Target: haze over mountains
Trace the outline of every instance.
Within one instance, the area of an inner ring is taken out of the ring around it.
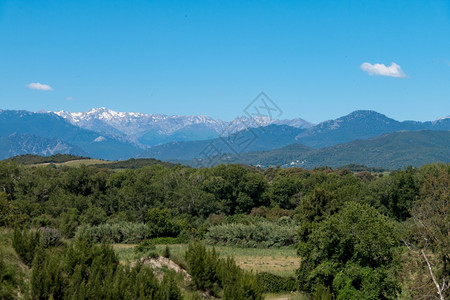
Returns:
[[[212,144],[221,154],[227,154],[229,161],[264,166],[280,164],[284,166],[296,165],[309,168],[325,164],[338,167],[348,163],[372,165],[378,163],[382,158],[394,160],[391,164],[382,167],[399,168],[410,164],[415,165],[438,160],[448,162],[450,145],[448,137],[450,128],[450,117],[442,118],[435,121],[424,122],[408,121],[400,122],[373,111],[356,111],[337,119],[327,121],[314,125],[300,118],[289,120],[253,119],[242,117],[229,122],[215,119],[207,116],[170,116],[158,114],[151,114],[116,112],[102,107],[85,112],[71,113],[66,111],[33,113],[25,111],[16,111],[0,110],[0,159],[22,154],[32,154],[49,155],[57,153],[67,153],[111,160],[127,159],[131,157],[152,158],[169,161],[188,162],[199,158],[204,159],[204,149]],[[402,152],[404,159],[398,159]]]

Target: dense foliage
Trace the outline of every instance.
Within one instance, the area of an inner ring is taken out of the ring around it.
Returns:
[[[295,277],[284,277],[265,272],[261,272],[263,273],[256,274],[258,285],[263,292],[272,293],[289,292],[297,290],[297,283]]]
[[[210,244],[219,245],[231,246],[248,247],[253,248],[258,247],[263,248],[289,246],[296,244],[298,239],[296,227],[292,224],[277,224],[265,221],[252,224],[223,224],[211,227],[205,235],[205,241]]]
[[[258,284],[257,277],[253,274],[242,271],[236,264],[232,258],[222,259],[218,258],[218,254],[214,250],[208,250],[200,242],[195,242],[190,244],[186,254],[186,261],[188,265],[188,271],[192,276],[194,283],[197,288],[211,293],[216,296],[218,287],[223,288],[223,299],[228,300],[256,300],[262,299],[262,292]]]
[[[91,243],[137,243],[150,240],[154,244],[161,240],[166,243],[200,239],[212,244],[246,247],[278,247],[297,243],[300,264],[296,284],[300,289],[313,295],[325,295],[342,299],[355,298],[394,298],[401,294],[409,296],[423,295],[448,297],[450,283],[449,230],[449,197],[450,165],[436,164],[384,173],[372,173],[367,170],[355,173],[345,169],[334,170],[324,167],[315,170],[270,168],[265,170],[237,165],[221,165],[216,167],[196,169],[178,165],[169,167],[158,165],[114,172],[104,168],[84,166],[77,167],[25,166],[12,162],[0,162],[0,226],[12,228],[17,225],[31,230],[16,230],[13,236],[13,243],[17,253],[25,264],[32,267],[36,282],[44,277],[56,279],[62,274],[63,282],[56,281],[44,284],[83,295],[98,281],[85,277],[84,290],[75,290],[68,282],[85,275],[66,270],[68,253],[85,254],[69,250],[83,241],[90,250],[104,254],[112,263],[110,276],[104,280],[117,280],[121,276],[142,276],[152,282],[153,275],[140,269],[127,269],[117,264],[106,248]],[[254,291],[253,297],[258,298],[261,291],[252,288],[258,280],[254,275],[239,271],[234,262],[218,259],[217,255],[198,246],[191,246],[186,259],[197,289],[236,299],[242,296],[242,291]],[[40,290],[35,287],[34,292],[44,295],[55,295],[60,291]],[[222,275],[223,266],[235,271],[234,275]],[[265,286],[278,281],[266,275]],[[2,280],[9,280],[9,271],[1,271]],[[60,244],[69,239],[70,246]],[[104,269],[95,272],[106,274]]]
[[[330,286],[343,299],[387,299],[395,297],[400,288],[396,279],[398,270],[397,255],[400,242],[394,224],[368,205],[362,205],[355,203],[347,203],[343,209],[329,218],[314,224],[311,231],[306,240],[299,243],[298,250],[299,254],[302,258],[298,274],[300,286],[307,290],[313,290],[317,285]]]
[[[82,236],[61,248],[45,247],[44,243],[35,243],[37,235],[29,234],[15,229],[14,240],[21,241],[13,244],[17,252],[22,253],[21,249],[27,249],[35,253],[32,263],[31,286],[31,295],[33,299],[161,299],[181,299],[181,295],[177,286],[172,284],[169,278],[159,283],[151,268],[139,263],[130,268],[119,264],[118,258],[113,250],[105,244],[96,244]],[[28,258],[21,255],[22,259],[28,263]]]

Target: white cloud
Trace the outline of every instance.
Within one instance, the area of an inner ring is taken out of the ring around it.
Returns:
[[[364,71],[371,75],[387,76],[392,77],[402,78],[406,77],[405,73],[404,73],[399,65],[393,62],[390,66],[387,66],[383,64],[371,64],[366,62],[362,64],[361,64],[360,68]]]
[[[28,88],[36,90],[49,91],[53,90],[54,89],[50,86],[45,84],[37,83],[31,83],[27,85]]]
[[[66,97],[65,99],[68,101],[74,101],[73,97]]]

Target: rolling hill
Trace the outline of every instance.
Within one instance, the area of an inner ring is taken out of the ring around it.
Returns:
[[[240,137],[254,138],[251,144],[242,151],[235,151],[239,153],[270,150],[296,143],[317,149],[349,142],[359,139],[366,139],[375,137],[381,135],[405,130],[409,131],[430,130],[450,130],[450,119],[446,118],[431,122],[423,122],[409,121],[399,122],[374,111],[362,110],[360,111],[355,111],[343,117],[333,120],[323,122],[315,126],[305,129],[273,124],[263,128],[258,128],[245,131],[241,134],[233,135],[236,137]],[[207,140],[184,142],[176,142],[168,143],[150,148],[139,155],[139,157],[151,157],[163,160],[178,160],[183,161],[195,158],[202,158],[202,150],[211,143],[223,153],[231,153],[235,152],[229,147],[219,138]]]
[[[435,131],[423,130],[425,131],[401,132],[392,133],[364,140],[359,140],[320,149],[312,149],[300,144],[293,144],[282,148],[269,151],[244,153],[240,155],[232,155],[228,156],[228,160],[233,163],[243,163],[251,165],[259,165],[264,167],[280,165],[284,167],[296,166],[306,168],[313,168],[323,166],[329,166],[335,168],[351,164],[356,164],[380,167],[388,169],[394,169],[403,168],[410,165],[415,166],[419,166],[428,163],[441,161],[446,163],[450,162],[450,131]],[[197,163],[192,160],[191,164]]]
[[[281,147],[288,145],[295,141],[295,136],[305,130],[285,125],[268,125],[270,126],[249,129],[233,134],[229,137],[219,138],[208,140],[184,142],[174,142],[161,145],[150,148],[143,152],[137,157],[144,158],[152,158],[171,161],[176,160],[190,160],[195,158],[202,157],[202,152],[208,145],[213,144],[217,149],[223,153],[242,153],[252,151],[263,151]]]

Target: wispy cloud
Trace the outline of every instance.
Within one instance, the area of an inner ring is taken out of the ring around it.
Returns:
[[[31,83],[26,86],[29,88],[35,90],[50,91],[54,89],[50,86],[46,84],[36,83]]]
[[[362,64],[361,64],[360,68],[364,71],[371,75],[387,76],[390,77],[402,78],[406,77],[406,74],[404,73],[399,65],[393,62],[390,66],[387,66],[383,64],[373,64],[366,62]]]
[[[71,96],[64,98],[68,101],[74,101],[73,97],[69,97]]]

